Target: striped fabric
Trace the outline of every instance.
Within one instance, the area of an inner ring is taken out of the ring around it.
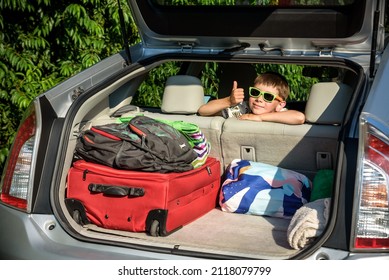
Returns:
[[[192,162],[193,168],[197,168],[201,166],[205,163],[208,156],[210,152],[211,147],[209,142],[207,141],[205,136],[197,125],[192,123],[181,121],[159,120],[160,121],[170,125],[179,131],[185,136],[192,147],[199,157]]]

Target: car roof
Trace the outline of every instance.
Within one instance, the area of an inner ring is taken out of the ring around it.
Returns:
[[[378,14],[378,25],[375,31],[373,17],[376,11],[384,8],[384,2],[359,0],[339,1],[320,1],[324,3],[342,2],[347,4],[306,6],[287,4],[294,1],[278,1],[279,5],[219,5],[171,4],[182,1],[139,0],[129,1],[132,13],[145,47],[152,48],[169,47],[182,48],[182,46],[191,46],[191,48],[205,48],[211,50],[224,50],[234,48],[258,48],[262,50],[305,51],[315,51],[328,48],[334,51],[354,52],[367,54],[371,52],[372,43],[374,40],[378,51],[383,49],[384,39],[384,30],[378,26],[383,26],[384,17],[383,12]],[[210,2],[208,1],[188,1],[192,2]],[[240,3],[245,1],[235,1]]]

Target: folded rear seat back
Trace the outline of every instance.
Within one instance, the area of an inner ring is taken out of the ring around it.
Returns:
[[[345,112],[352,94],[352,90],[349,86],[333,82],[316,83],[312,88],[306,107],[306,123],[301,125],[292,125],[268,122],[243,121],[232,118],[227,119],[224,124],[221,138],[224,161],[225,165],[237,158],[247,159],[274,165],[284,168],[295,170],[313,178],[317,171],[321,169],[332,169],[335,164],[338,141],[338,137]]]

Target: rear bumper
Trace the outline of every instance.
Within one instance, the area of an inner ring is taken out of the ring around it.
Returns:
[[[40,215],[36,214],[30,215],[6,206],[0,203],[0,259],[37,260],[146,260],[188,260],[192,258],[175,255],[154,253],[152,252],[84,242],[73,238],[63,230],[53,215]],[[323,259],[318,256],[323,253],[330,259],[365,260],[369,259],[384,260],[389,260],[389,253],[365,253],[351,254],[332,249],[320,248],[315,254],[307,259]]]
[[[182,257],[173,255],[154,253],[152,252],[84,242],[73,238],[63,230],[53,215],[49,215],[27,214],[4,205],[0,203],[0,259],[49,260],[72,260],[83,259],[87,260],[110,259],[116,260],[125,259],[140,260],[173,259],[189,259]]]

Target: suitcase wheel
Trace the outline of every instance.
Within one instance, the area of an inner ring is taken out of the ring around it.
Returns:
[[[82,202],[79,201],[75,199],[70,198],[66,198],[65,201],[67,208],[70,214],[76,223],[82,226],[85,225],[89,224],[90,222],[87,217],[85,209],[82,203]]]
[[[84,223],[82,219],[81,214],[79,210],[74,210],[72,214],[73,219],[75,220],[77,224],[82,225],[84,225]]]
[[[150,232],[151,236],[157,237],[159,234],[160,229],[160,225],[158,220],[153,220],[150,227]]]

